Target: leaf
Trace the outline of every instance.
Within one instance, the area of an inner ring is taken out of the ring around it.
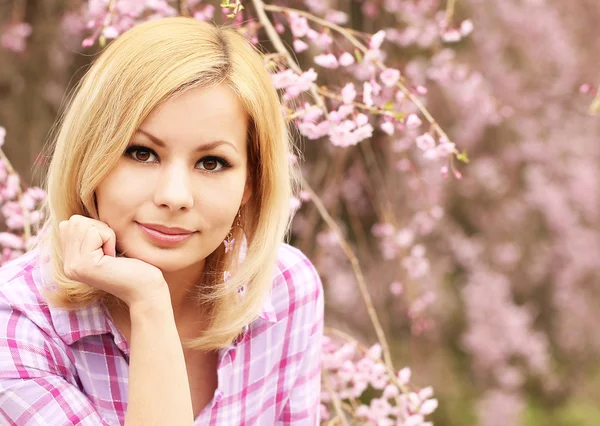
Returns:
[[[363,59],[361,52],[357,49],[355,49],[354,52],[356,59],[358,63],[361,63]]]
[[[466,150],[462,150],[464,151],[456,155],[457,160],[458,160],[465,163],[469,163],[469,159]]]

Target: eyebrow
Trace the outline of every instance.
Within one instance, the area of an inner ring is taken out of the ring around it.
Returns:
[[[221,145],[225,144],[229,145],[237,152],[235,145],[228,141],[222,140],[217,140],[198,146],[195,150],[195,152],[209,151]],[[160,147],[165,148],[166,144],[162,140],[146,131],[140,128],[135,133],[140,133],[144,135],[154,143]]]

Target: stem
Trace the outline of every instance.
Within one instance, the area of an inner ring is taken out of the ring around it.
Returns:
[[[454,15],[455,9],[456,4],[457,0],[448,0],[446,8],[446,25],[450,26],[450,23]]]
[[[329,375],[327,371],[323,371],[323,376],[324,380],[323,381],[327,390],[330,395],[332,399],[335,410],[336,410],[337,416],[341,421],[344,426],[350,426],[344,414],[340,398],[337,394],[333,389],[330,380]]]
[[[368,314],[374,327],[378,340],[382,348],[385,362],[389,369],[394,370],[391,356],[388,344],[380,323],[366,284],[360,265],[356,256],[345,239],[342,232],[336,222],[329,214],[320,199],[307,182],[303,178],[302,186],[310,195],[312,201],[317,208],[320,214],[323,219],[335,233],[338,239],[340,245],[346,256],[350,262],[355,275],[357,279],[358,286],[367,308]]]
[[[183,16],[189,17],[190,15],[189,8],[187,2],[187,0],[178,0],[178,4],[179,14]]]

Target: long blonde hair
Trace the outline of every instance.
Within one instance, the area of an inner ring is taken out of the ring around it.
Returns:
[[[50,304],[67,309],[77,309],[98,300],[108,303],[115,302],[115,297],[82,283],[71,280],[64,275],[57,223],[76,214],[98,219],[94,193],[99,184],[118,162],[133,134],[151,112],[158,106],[188,89],[224,84],[237,95],[249,116],[248,149],[249,166],[253,195],[243,208],[242,213],[247,249],[243,262],[237,265],[240,243],[231,255],[225,255],[222,245],[206,259],[206,279],[198,289],[197,301],[212,306],[210,326],[201,337],[185,343],[190,347],[207,350],[225,347],[257,316],[270,291],[278,251],[288,229],[290,220],[290,200],[296,180],[296,171],[290,164],[290,155],[293,151],[290,134],[282,114],[280,101],[258,50],[232,28],[216,26],[189,18],[173,17],[143,23],[124,33],[105,49],[79,83],[68,107],[62,117],[45,186],[48,194],[45,206],[47,231],[38,242],[48,248],[51,260],[52,279],[56,284],[56,290],[46,294]],[[223,276],[225,268],[233,271],[231,279],[225,283]],[[234,228],[236,241],[241,241],[243,237],[239,228]],[[245,284],[244,298],[240,298],[236,288]]]

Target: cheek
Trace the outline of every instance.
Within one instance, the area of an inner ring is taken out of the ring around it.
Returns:
[[[100,220],[105,222],[112,227],[117,227],[121,221],[129,217],[141,193],[135,190],[136,180],[126,174],[123,168],[118,167],[105,178],[96,190],[96,196]]]

